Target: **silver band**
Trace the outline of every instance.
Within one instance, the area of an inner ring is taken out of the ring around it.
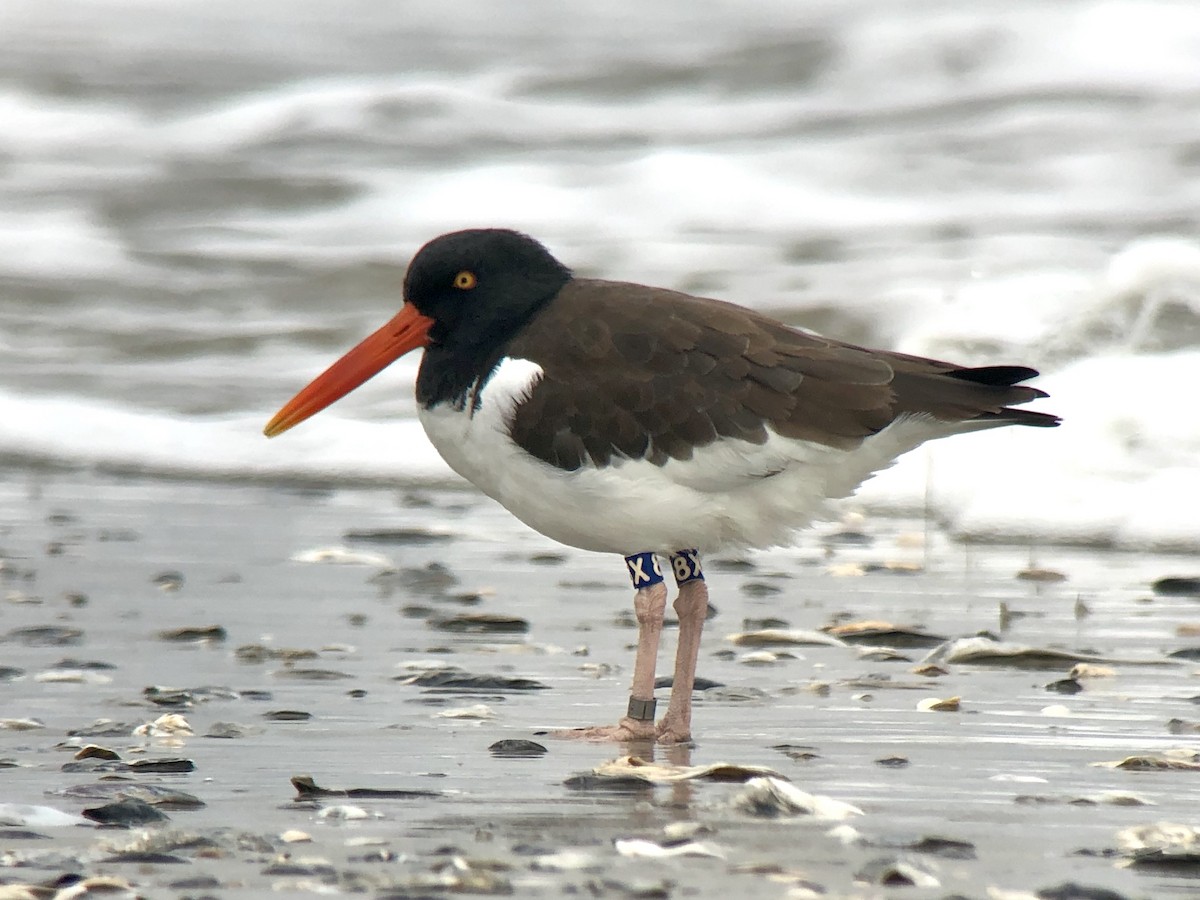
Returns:
[[[630,697],[627,712],[628,717],[638,721],[654,721],[656,710],[656,700],[652,698],[647,700]]]

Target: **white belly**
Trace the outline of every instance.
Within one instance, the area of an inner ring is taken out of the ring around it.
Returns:
[[[955,432],[955,427],[923,418],[901,419],[851,452],[774,435],[763,445],[728,439],[697,449],[691,460],[671,460],[661,467],[642,460],[616,460],[607,467],[564,471],[528,455],[508,437],[508,427],[514,408],[541,376],[542,369],[530,361],[506,358],[487,384],[474,415],[446,404],[420,410],[420,419],[429,439],[452,468],[536,530],[562,543],[594,551],[628,554],[648,551],[670,553],[683,548],[765,547],[784,543],[821,512],[827,499],[848,496],[865,479],[926,439]]]

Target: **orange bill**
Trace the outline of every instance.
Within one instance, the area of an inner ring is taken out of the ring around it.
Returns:
[[[284,405],[265,427],[264,432],[268,437],[274,437],[302,422],[355,389],[411,350],[429,345],[428,333],[434,321],[418,312],[414,306],[406,303],[395,317],[348,352]]]

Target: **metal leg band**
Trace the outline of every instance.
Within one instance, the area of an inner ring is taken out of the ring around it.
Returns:
[[[625,557],[625,559],[634,589],[640,589],[653,586],[664,582],[664,577],[658,559],[653,552],[644,552]]]
[[[647,700],[630,697],[627,712],[628,717],[638,721],[654,721],[656,710],[656,700],[652,698]]]
[[[704,580],[704,576],[699,553],[697,549],[684,549],[676,552],[670,558],[671,565],[677,585],[681,586],[689,582],[697,580]]]

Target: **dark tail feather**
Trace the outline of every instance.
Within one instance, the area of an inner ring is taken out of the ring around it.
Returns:
[[[1000,388],[1012,388],[1005,399],[1006,403],[1018,404],[1049,396],[1046,392],[1020,383],[1040,375],[1037,370],[1022,366],[986,366],[960,369],[945,373],[949,377],[973,383]],[[1005,407],[994,412],[986,411],[975,417],[981,420],[995,420],[997,424],[1016,424],[1040,427],[1054,427],[1061,423],[1060,417],[1040,412]]]
[[[961,368],[945,373],[950,377],[981,384],[997,386],[1012,386],[1024,381],[1037,377],[1040,373],[1033,368],[1021,366],[984,366],[986,367]],[[1038,391],[1039,396],[1048,396],[1044,392]]]
[[[996,424],[1014,424],[1041,427],[1054,427],[1061,424],[1061,417],[1054,415],[1028,410],[1006,407],[996,412],[986,412],[979,415],[975,419],[984,420],[994,420]],[[1039,396],[1046,396],[1043,392],[1039,392]]]
[[[1020,383],[1039,375],[1038,371],[1030,367],[1006,365],[975,367],[963,367],[944,362],[889,352],[886,356],[896,373],[892,384],[899,413],[930,415],[947,422],[960,422],[964,430],[1014,424],[1051,428],[1061,423],[1056,415],[1012,408],[1048,396],[1043,390]]]

